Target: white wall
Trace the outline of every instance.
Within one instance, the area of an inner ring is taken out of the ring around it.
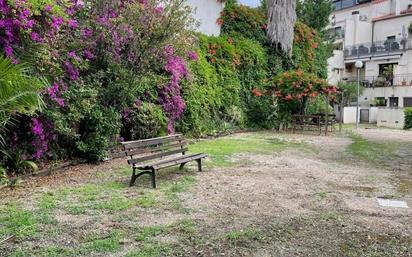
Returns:
[[[385,97],[385,99],[388,99],[388,103],[389,105],[389,100],[388,98],[393,96],[395,97],[399,97],[399,107],[404,107],[403,103],[404,97],[412,97],[412,86],[399,86],[397,87],[386,87],[368,88],[364,89],[362,96],[360,98],[360,105],[363,106],[369,106],[374,101],[375,97]]]
[[[406,33],[408,33],[408,28],[410,24],[412,21],[412,16],[410,15],[408,16],[401,17],[394,19],[390,19],[379,21],[375,23],[374,37],[374,41],[382,41],[386,40],[388,36],[396,36],[396,38],[402,38],[402,27],[404,26],[406,30]]]
[[[344,107],[343,119],[343,123],[347,124],[351,124],[356,123],[356,107]]]
[[[377,107],[371,107],[369,110],[369,123],[373,124],[377,123],[378,115],[379,108]]]
[[[389,108],[387,109],[379,109],[378,114],[377,126],[380,127],[398,128],[401,129],[404,127],[404,110],[402,109],[393,109]]]
[[[210,36],[219,36],[221,31],[221,26],[217,24],[217,20],[220,18],[220,14],[224,8],[224,4],[216,0],[187,0],[187,3],[192,7],[193,11],[193,17],[198,21],[200,25],[197,29],[197,31]]]
[[[343,51],[339,50],[334,50],[334,55],[330,58],[328,60],[328,82],[333,85],[337,85],[340,80],[341,82],[342,74],[343,76],[344,62],[344,56]]]

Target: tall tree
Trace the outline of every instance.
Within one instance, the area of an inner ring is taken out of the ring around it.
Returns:
[[[307,25],[315,29],[319,32],[323,32],[329,23],[329,18],[333,10],[333,6],[331,0],[298,0],[297,4],[297,8],[296,10],[299,21],[300,20]]]
[[[292,51],[294,36],[294,26],[297,18],[296,13],[296,0],[268,0],[267,4],[268,12],[268,25],[267,29],[268,37],[269,42],[277,48],[291,55]]]

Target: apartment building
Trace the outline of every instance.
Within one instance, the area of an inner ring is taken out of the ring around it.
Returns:
[[[217,21],[220,17],[221,13],[224,9],[225,4],[223,2],[225,1],[209,0],[187,0],[188,5],[192,8],[193,12],[193,17],[198,23],[197,31],[210,36],[219,36],[221,31],[221,25],[218,24]]]
[[[328,79],[331,84],[336,84],[340,81],[355,82],[357,71],[354,64],[358,60],[362,61],[364,65],[360,72],[360,80],[365,89],[359,100],[363,110],[361,120],[365,121],[379,122],[378,111],[367,111],[369,107],[394,108],[412,107],[412,0],[333,0],[335,9],[330,18],[330,30],[336,37],[334,56],[328,60]]]

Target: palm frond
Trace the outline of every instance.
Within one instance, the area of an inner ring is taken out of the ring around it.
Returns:
[[[14,64],[7,58],[1,55],[0,56],[0,145],[4,140],[4,134],[6,125],[10,122],[10,117],[19,113],[30,114],[37,110],[43,109],[44,103],[40,95],[40,91],[44,88],[47,82],[43,79],[36,78],[30,75],[30,70],[25,64]]]

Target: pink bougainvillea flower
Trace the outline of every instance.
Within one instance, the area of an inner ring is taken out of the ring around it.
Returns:
[[[34,32],[33,31],[30,35],[32,40],[35,42],[41,42],[42,40],[42,39],[38,33]]]
[[[68,57],[80,62],[81,60],[81,58],[77,55],[75,51],[69,51],[67,55],[68,55]]]
[[[174,54],[174,50],[172,46],[169,45],[165,47],[165,54],[168,56],[170,56]]]
[[[83,55],[85,59],[90,60],[94,59],[95,57],[95,55],[90,51],[92,50],[86,49],[83,51]]]
[[[163,13],[164,9],[162,6],[159,6],[154,9],[155,13],[159,14]]]
[[[60,28],[64,21],[62,17],[58,17],[52,16],[52,27],[57,30],[60,29]]]
[[[194,61],[198,61],[199,58],[197,53],[194,51],[189,51],[188,54],[188,58]]]
[[[68,22],[67,21],[69,27],[73,29],[74,29],[78,28],[78,24],[77,20],[71,19],[69,19]]]

